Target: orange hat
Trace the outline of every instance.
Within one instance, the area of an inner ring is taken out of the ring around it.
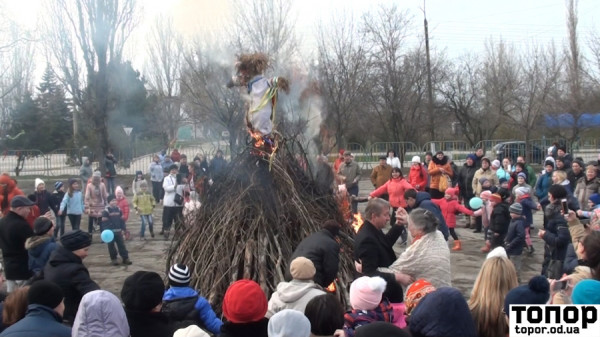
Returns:
[[[492,193],[489,200],[496,203],[501,203],[502,201],[502,196],[500,194],[496,193],[493,194]]]
[[[222,307],[225,318],[232,323],[243,323],[256,322],[261,320],[267,312],[268,306],[266,295],[260,287],[255,281],[242,279],[237,281],[230,285],[225,294]]]
[[[410,314],[410,313],[417,305],[422,298],[429,293],[436,290],[434,286],[429,282],[424,279],[419,279],[410,285],[406,292],[405,303],[405,310],[406,314]]]

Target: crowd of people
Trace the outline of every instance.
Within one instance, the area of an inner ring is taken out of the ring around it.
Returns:
[[[510,159],[489,160],[481,149],[468,156],[460,169],[442,152],[413,157],[406,179],[393,150],[373,168],[370,178],[373,185],[365,211],[365,222],[355,235],[353,257],[356,277],[349,287],[348,308],[327,287],[336,282],[343,251],[337,238],[344,224],[332,219],[323,223],[321,230],[304,238],[288,260],[288,274],[269,297],[262,286],[253,280],[233,281],[215,308],[191,285],[197,276],[189,266],[174,263],[165,275],[147,271],[136,271],[123,282],[120,298],[100,288],[84,265],[95,231],[110,231],[114,239],[107,244],[111,265],[131,264],[126,244],[128,235],[127,224],[131,208],[141,217],[140,240],[145,240],[146,229],[154,237],[153,211],[157,205],[163,205],[162,234],[168,240],[173,224],[180,221],[185,205],[216,179],[226,164],[221,152],[209,163],[199,155],[189,165],[185,153],[156,154],[146,174],[138,171],[130,187],[133,194],[131,207],[121,186],[108,180],[117,174],[88,170],[89,162],[84,159],[79,179],[55,183],[53,193],[48,192],[42,179],[35,180],[34,192],[27,198],[22,192],[12,195],[0,223],[0,242],[7,293],[1,295],[2,317],[0,336],[267,336],[298,337],[321,336],[356,337],[378,335],[403,336],[508,336],[509,304],[600,304],[600,182],[597,162],[584,163],[580,158],[569,158],[563,148],[548,157],[539,176],[520,156],[514,166]],[[481,235],[483,253],[488,253],[467,300],[452,285],[450,252],[463,249],[456,231],[458,213],[464,213],[468,226]],[[351,196],[352,211],[356,212],[361,169],[349,151],[342,151],[332,167],[322,159],[317,164],[331,172],[321,181],[331,184],[322,191],[333,191],[334,183]],[[541,229],[536,233],[545,244],[544,259],[539,275],[521,282],[523,254],[535,254],[531,240],[534,226]],[[533,224],[533,213],[543,212],[543,222]],[[88,231],[79,228],[84,214],[88,214]],[[398,256],[393,248],[397,242],[406,247]],[[17,185],[0,176],[3,187]],[[67,217],[73,230],[64,231]],[[452,249],[446,242],[453,238]]]

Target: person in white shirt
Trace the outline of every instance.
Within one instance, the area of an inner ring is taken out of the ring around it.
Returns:
[[[164,239],[168,240],[173,222],[177,222],[181,220],[184,203],[183,200],[183,185],[178,182],[178,176],[177,178],[178,169],[177,165],[174,164],[169,167],[169,175],[164,178],[163,185],[164,192],[165,192],[163,200],[163,218],[162,216],[163,227],[160,234],[164,235]]]
[[[401,164],[399,159],[397,156],[395,151],[393,150],[389,150],[388,153],[386,160],[387,165],[389,165],[393,168],[401,168]]]

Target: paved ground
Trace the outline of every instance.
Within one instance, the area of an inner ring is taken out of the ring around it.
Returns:
[[[147,241],[140,241],[138,236],[140,225],[139,218],[132,212],[128,223],[128,227],[133,235],[133,240],[126,243],[133,264],[129,266],[111,266],[106,244],[101,243],[99,234],[95,234],[89,257],[84,261],[90,271],[92,278],[98,282],[102,288],[118,295],[125,278],[137,270],[152,270],[164,275],[166,268],[166,253],[170,243],[166,241],[157,235],[155,239],[150,239],[147,232]],[[459,252],[452,252],[452,266],[453,286],[457,287],[467,298],[485,256],[479,250],[483,243],[483,238],[481,234],[472,233],[472,230],[460,227],[465,224],[459,215],[459,226],[457,233],[463,242],[463,250]],[[525,282],[539,272],[542,260],[543,245],[540,239],[534,236],[534,244],[536,251],[532,257],[524,257],[522,279]],[[363,180],[360,184],[360,196],[366,196],[372,189],[369,181]],[[155,233],[160,230],[162,208],[158,208],[155,214]],[[83,219],[81,228],[87,228],[87,220]],[[541,222],[541,215],[536,214],[536,223]],[[358,209],[364,210],[366,204],[362,203]]]

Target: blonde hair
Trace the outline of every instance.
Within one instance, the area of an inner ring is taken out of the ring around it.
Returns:
[[[504,300],[508,292],[512,289],[518,286],[518,282],[516,270],[513,264],[508,258],[502,257],[493,257],[484,262],[474,284],[471,296],[468,303],[472,316],[477,328],[479,337],[486,337],[507,336],[508,328],[503,312]]]
[[[559,183],[565,181],[567,177],[566,172],[561,170],[555,170],[553,173],[553,174],[560,179]]]

